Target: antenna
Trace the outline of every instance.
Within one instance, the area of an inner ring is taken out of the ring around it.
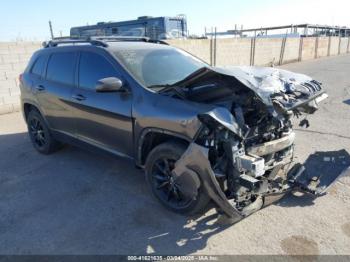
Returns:
[[[52,27],[52,23],[53,22],[49,21],[49,25],[51,37],[52,41],[54,38],[54,36]]]

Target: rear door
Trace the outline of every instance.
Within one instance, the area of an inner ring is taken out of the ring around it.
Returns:
[[[46,69],[44,75],[45,75],[44,79],[38,81],[34,87],[34,91],[38,100],[40,106],[49,124],[51,129],[72,135],[74,134],[74,121],[70,104],[72,91],[74,87],[77,53],[72,51],[57,51],[49,55]]]
[[[115,92],[107,93],[96,93],[95,87],[98,80],[109,77],[119,77],[123,82],[123,78],[113,60],[107,53],[97,49],[95,50],[82,51],[79,53],[78,74],[78,86],[73,93],[73,100],[77,131],[76,133],[78,138],[89,143],[102,148],[111,152],[125,156],[133,156],[133,134],[133,126],[131,114],[132,102],[132,93]]]
[[[34,103],[37,96],[40,96],[40,92],[39,92],[43,83],[45,76],[46,65],[48,56],[47,54],[42,54],[41,52],[34,60],[30,67],[30,70],[26,73],[24,73],[25,77],[23,78],[25,79],[23,87],[24,87],[24,92],[21,93],[22,97],[24,97],[29,100],[34,100]],[[30,94],[28,98],[27,93],[29,91],[33,92],[34,96],[34,97],[30,96]]]

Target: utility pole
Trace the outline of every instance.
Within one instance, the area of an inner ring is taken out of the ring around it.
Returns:
[[[53,22],[49,21],[49,25],[51,37],[52,41],[54,38],[54,36],[52,27],[52,23]]]

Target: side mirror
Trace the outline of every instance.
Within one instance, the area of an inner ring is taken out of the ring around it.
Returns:
[[[109,78],[104,78],[97,81],[96,88],[96,92],[119,92],[123,90],[123,83],[119,78],[113,77],[107,77]]]

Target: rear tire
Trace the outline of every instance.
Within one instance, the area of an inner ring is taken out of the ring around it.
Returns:
[[[34,147],[39,153],[47,155],[57,151],[62,147],[62,144],[53,138],[47,125],[45,121],[41,115],[37,110],[33,109],[29,113],[27,119],[27,124],[29,136]]]
[[[203,191],[202,187],[199,188],[196,195],[193,199],[186,199],[181,193],[180,186],[176,185],[176,181],[172,180],[171,171],[174,167],[175,162],[180,159],[180,158],[186,150],[186,146],[182,144],[173,142],[166,142],[154,148],[147,157],[145,169],[147,181],[151,189],[153,194],[164,206],[172,211],[180,214],[191,215],[202,212],[208,204],[210,200],[206,193]]]

